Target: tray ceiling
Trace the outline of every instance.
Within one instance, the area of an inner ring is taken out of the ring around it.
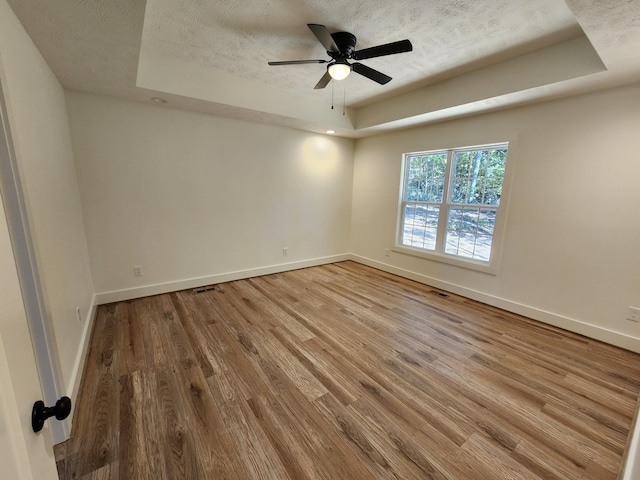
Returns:
[[[640,68],[636,52],[640,50],[640,1],[537,0],[518,2],[503,0],[401,0],[393,2],[374,0],[243,1],[160,0],[8,0],[16,14],[65,88],[143,101],[160,96],[169,106],[320,132],[330,128],[345,136],[357,137],[393,128],[399,128],[639,81]],[[331,31],[349,31],[357,36],[359,49],[408,38],[414,44],[413,52],[361,61],[393,77],[385,87],[354,73],[342,82],[331,82],[325,90],[312,89],[325,71],[326,65],[267,66],[269,60],[327,59],[326,52],[305,24],[321,23]]]

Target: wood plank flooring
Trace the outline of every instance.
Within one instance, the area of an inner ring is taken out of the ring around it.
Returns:
[[[70,440],[55,447],[60,479],[292,479],[426,479],[449,480],[616,479],[640,391],[640,356],[453,295],[444,297],[429,287],[352,262],[334,264],[216,285],[200,294],[190,290],[99,306]]]

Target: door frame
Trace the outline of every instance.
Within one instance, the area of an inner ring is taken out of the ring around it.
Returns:
[[[25,309],[44,402],[48,406],[53,405],[63,395],[59,362],[45,303],[30,226],[11,133],[3,88],[0,80],[0,118],[2,129],[0,136],[0,188],[8,227]],[[56,421],[49,422],[53,443],[58,444],[70,437],[69,419],[60,422]]]

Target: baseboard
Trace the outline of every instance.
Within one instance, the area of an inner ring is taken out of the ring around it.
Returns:
[[[149,285],[128,289],[98,293],[96,297],[96,304],[98,305],[148,296],[188,289],[259,276],[277,273],[343,261],[351,259],[349,253],[294,262],[274,265],[207,276]]]
[[[84,327],[79,347],[74,364],[73,370],[66,388],[66,395],[70,397],[74,403],[78,397],[80,387],[90,343],[93,326],[95,319],[97,306],[96,299],[96,295],[93,295],[87,314],[84,320]],[[69,433],[71,431],[73,415],[69,416]]]
[[[537,308],[519,303],[503,298],[491,295],[411,271],[400,268],[350,253],[350,260],[390,273],[466,297],[514,313],[582,335],[597,340],[635,352],[640,354],[640,339],[604,328]]]

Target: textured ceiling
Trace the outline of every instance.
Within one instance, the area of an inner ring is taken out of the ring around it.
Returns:
[[[452,70],[488,62],[507,50],[510,55],[539,44],[581,35],[581,30],[570,11],[562,1],[542,0],[515,2],[511,0],[467,0],[430,2],[411,0],[377,0],[301,2],[271,0],[212,2],[184,0],[147,0],[144,38],[164,57],[223,71],[240,77],[295,91],[303,95],[316,96],[322,93],[312,89],[325,71],[326,65],[268,66],[268,60],[328,59],[325,50],[307,27],[307,23],[325,24],[330,32],[349,31],[358,37],[357,49],[365,48],[407,38],[413,42],[414,52],[362,61],[367,65],[387,73],[395,79],[389,85],[381,86],[354,73],[347,81],[348,104],[355,103],[363,104],[373,96],[405,86],[430,80]]]
[[[7,0],[65,88],[145,101],[154,95],[166,98],[170,106],[318,131],[333,127],[346,136],[356,136],[386,128],[402,127],[527,102],[640,80],[636,51],[640,51],[640,5],[638,0],[567,0],[396,0],[392,2],[380,0],[245,0]],[[354,73],[345,80],[318,91],[312,88],[324,73],[326,65],[267,66],[269,60],[328,59],[325,51],[305,24],[322,23],[333,31],[350,31],[358,37],[358,49],[408,38],[414,44],[413,52],[361,61],[393,77],[384,87]],[[550,60],[547,68],[558,70],[558,75],[523,83],[514,77],[513,85],[504,84],[504,72],[519,68],[540,70],[542,52],[551,58],[564,54],[554,45],[566,45],[567,68]],[[409,104],[433,91],[435,85],[441,97],[450,101],[421,111],[382,113],[376,110],[392,111],[391,105]],[[500,89],[482,89],[458,103],[480,80],[486,82],[491,73]],[[584,58],[585,69],[576,63],[576,58]],[[332,100],[339,107],[333,111],[329,111]]]

